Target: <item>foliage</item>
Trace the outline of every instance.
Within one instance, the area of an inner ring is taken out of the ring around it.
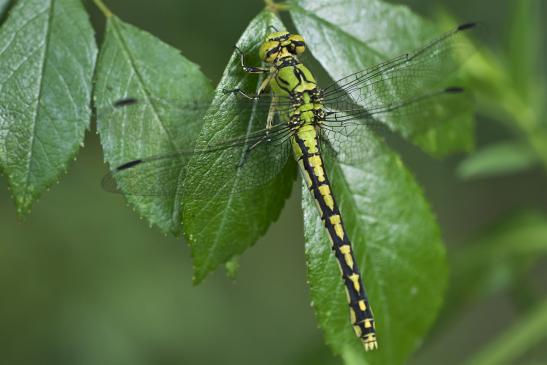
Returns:
[[[7,177],[9,186],[14,196],[18,212],[23,214],[29,211],[32,203],[66,171],[68,162],[73,159],[79,147],[83,143],[84,133],[90,123],[91,111],[90,106],[92,77],[96,54],[96,49],[91,26],[82,6],[78,0],[56,1],[20,1],[13,9],[0,31],[0,101],[0,131],[0,170]]]
[[[191,246],[195,272],[194,281],[198,283],[220,265],[239,255],[254,243],[263,235],[270,224],[277,219],[287,197],[289,196],[296,172],[294,161],[290,161],[275,178],[256,189],[240,191],[237,187],[245,184],[244,180],[252,177],[245,174],[241,174],[230,166],[236,166],[245,152],[245,146],[224,152],[197,156],[190,161],[187,179],[184,184],[188,197],[208,197],[204,199],[189,199],[183,203],[183,220],[185,236]],[[249,110],[241,114],[237,99],[221,91],[227,89],[258,90],[261,80],[255,76],[245,74],[241,69],[238,52],[234,52],[217,88],[217,94],[205,116],[203,129],[197,143],[198,147],[217,141],[222,142],[264,127],[266,111]],[[270,26],[281,29],[282,25],[275,15],[267,11],[262,11],[249,25],[236,45],[251,55],[246,62],[258,64],[258,48]],[[260,176],[259,165],[253,175]],[[229,169],[221,168],[228,165]]]
[[[19,0],[10,10],[0,31],[0,165],[21,216],[57,180],[77,153],[92,118],[93,104],[105,162],[112,168],[134,159],[197,148],[254,130],[264,122],[265,112],[239,113],[237,100],[221,92],[226,89],[256,90],[262,80],[241,70],[237,51],[232,54],[216,91],[201,70],[172,47],[148,33],[122,21],[101,2],[95,1],[107,20],[97,63],[93,29],[79,0]],[[417,181],[391,146],[375,131],[365,131],[356,138],[363,160],[357,165],[345,162],[343,154],[326,157],[329,175],[351,236],[377,318],[380,350],[365,354],[350,328],[342,285],[323,227],[305,188],[303,194],[307,270],[312,303],[327,344],[349,364],[403,364],[423,342],[442,305],[448,271],[438,223]],[[194,283],[198,283],[224,263],[232,277],[238,269],[238,256],[255,243],[278,217],[292,189],[297,170],[291,159],[273,179],[257,190],[235,191],[245,177],[217,168],[244,152],[238,149],[229,156],[223,153],[191,158],[170,171],[170,179],[157,182],[175,193],[160,197],[125,195],[135,212],[164,233],[183,234],[192,249]],[[465,81],[478,98],[481,112],[513,130],[514,139],[483,146],[460,165],[459,174],[465,178],[492,177],[520,172],[540,164],[547,169],[547,125],[544,120],[545,76],[537,73],[541,39],[537,0],[517,2],[505,64],[492,52],[483,48],[466,66]],[[286,28],[276,11],[287,11],[297,31],[305,37],[310,52],[333,80],[415,48],[439,34],[442,29],[412,13],[407,7],[392,5],[377,0],[329,1],[300,0],[281,5],[272,2],[249,23],[236,45],[245,51],[247,64],[258,65],[257,49],[269,27]],[[514,278],[525,276],[544,252],[547,222],[542,213],[523,213],[498,223],[448,258],[452,268],[446,304],[436,331],[442,331],[466,306],[494,293],[517,288]],[[442,157],[474,147],[472,108],[467,99],[458,104],[452,119],[442,124],[429,120],[431,134],[417,136],[411,124],[392,129],[431,156]],[[521,313],[522,320],[469,360],[471,365],[508,363],[517,359],[547,334],[545,303],[537,299],[537,308]],[[117,100],[130,97],[146,101],[137,108],[116,109],[111,106]],[[121,182],[118,187],[122,191],[129,189]],[[0,14],[7,3],[0,1]]]
[[[505,51],[505,57],[500,57],[486,49],[468,63],[467,75],[470,88],[476,92],[482,103],[481,112],[499,122],[501,127],[509,127],[515,137],[511,147],[507,144],[503,146],[485,146],[484,150],[469,157],[460,169],[462,176],[469,177],[513,173],[532,166],[535,161],[540,162],[547,170],[547,122],[544,117],[546,92],[546,76],[539,63],[543,46],[541,35],[540,2],[533,0],[515,2],[514,9],[514,19],[510,29],[508,47]],[[505,161],[508,153],[512,155],[510,160],[501,168],[499,161]],[[500,59],[506,59],[507,63],[501,63]]]
[[[129,161],[146,156],[174,153],[183,146],[192,146],[201,129],[201,118],[204,110],[188,109],[182,115],[174,106],[159,102],[160,98],[167,99],[173,98],[183,103],[209,103],[212,96],[212,88],[208,80],[201,72],[198,67],[186,59],[176,50],[149,34],[123,22],[113,14],[107,17],[106,30],[97,66],[94,100],[97,107],[97,129],[100,135],[106,161],[113,168]],[[128,195],[127,199],[139,214],[147,218],[151,224],[157,225],[161,231],[177,234],[181,229],[181,202],[176,194],[158,197]],[[127,108],[117,109],[112,107],[112,102],[124,97],[132,97],[144,100],[138,109]],[[169,184],[174,185],[180,182],[184,173],[182,169],[172,168],[172,181],[158,181],[159,184]],[[170,65],[168,74],[164,70],[164,64]]]

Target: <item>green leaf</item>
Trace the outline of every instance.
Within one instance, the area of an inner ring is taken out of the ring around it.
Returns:
[[[177,106],[193,104],[208,104],[211,100],[213,91],[209,81],[202,73],[198,66],[185,59],[179,52],[148,33],[123,22],[115,16],[109,16],[107,22],[106,31],[97,66],[95,100],[98,111],[97,123],[105,158],[111,169],[134,159],[164,154],[169,154],[192,147],[202,127],[202,115],[205,110],[200,108],[181,110]],[[166,196],[142,196],[127,194],[127,200],[136,211],[163,232],[177,234],[181,232],[181,195],[174,193]],[[171,180],[157,182],[166,185],[180,185],[184,177],[184,165],[169,171],[175,177]],[[112,108],[113,103],[123,98],[135,98],[139,100],[139,107]],[[123,191],[128,188],[121,180],[118,187]],[[176,101],[181,104],[164,102],[160,100]],[[172,187],[173,192],[178,187]]]
[[[279,174],[259,187],[242,191],[240,187],[249,176],[241,176],[235,162],[240,160],[248,146],[235,149],[197,156],[190,161],[185,184],[185,195],[189,197],[183,204],[184,233],[191,246],[194,263],[195,275],[194,280],[197,284],[209,273],[236,256],[252,245],[264,234],[271,223],[277,219],[286,199],[289,195],[295,175],[295,162],[290,158]],[[238,98],[233,95],[225,95],[221,90],[239,88],[253,94],[262,80],[256,75],[246,74],[240,66],[238,53],[233,53],[218,87],[219,91],[205,117],[204,127],[196,145],[198,148],[245,135],[253,130],[265,128],[266,114],[257,110],[241,110]],[[237,44],[246,54],[246,63],[250,65],[259,65],[258,48],[268,32],[268,28],[271,24],[280,30],[283,26],[276,16],[270,12],[264,10],[250,23]],[[267,166],[257,166],[255,175],[260,176],[260,169]],[[223,169],[224,174],[216,173],[217,169]]]
[[[85,131],[89,124],[91,113],[90,107],[92,80],[96,54],[94,34],[84,9],[78,0],[22,0],[14,7],[0,30],[0,119],[0,169],[6,177],[19,213],[23,214],[28,212],[32,203],[66,171],[67,165],[75,156],[83,141]]]
[[[547,218],[544,214],[529,212],[510,216],[496,223],[487,229],[479,236],[464,246],[465,248],[453,253],[451,257],[452,278],[447,297],[444,317],[450,316],[464,309],[468,303],[475,302],[481,298],[491,295],[512,285],[522,285],[522,283],[514,282],[522,268],[528,268],[531,260],[533,261],[547,254]]]
[[[298,0],[291,9],[291,15],[298,30],[306,40],[309,50],[334,80],[339,79],[391,58],[419,48],[441,35],[437,28],[430,23],[415,15],[407,7],[390,5],[377,0],[365,0],[334,2],[326,0]],[[473,106],[466,94],[437,103],[429,118],[424,112],[399,124],[388,125],[427,152],[435,156],[444,156],[456,151],[469,150],[473,144],[473,123],[472,112]],[[425,93],[454,85],[447,82],[441,86],[432,82],[424,81],[417,77],[418,82],[410,83],[406,92],[408,97],[417,96],[418,87]],[[441,77],[451,77],[445,69],[453,73],[452,66],[446,66],[447,57],[436,64],[428,63],[425,67],[432,68]],[[378,94],[367,95],[367,99],[380,99],[386,95],[401,93],[390,83],[387,90],[378,90]],[[452,59],[457,64],[456,50]]]
[[[528,351],[537,345],[541,345],[547,336],[547,300],[545,300],[536,308],[517,320],[516,323],[485,347],[466,364],[469,365],[486,365],[513,364]]]
[[[459,176],[465,179],[470,179],[482,177],[491,177],[516,173],[528,169],[539,162],[539,158],[533,149],[527,144],[520,142],[501,142],[487,146],[476,152],[466,159],[459,165],[458,170]]]
[[[540,2],[536,0],[522,0],[517,2],[512,3],[513,13],[513,19],[510,27],[508,56],[509,68],[513,83],[518,92],[525,98],[535,98],[537,93],[536,85],[538,80],[538,73],[540,69],[541,49],[542,45],[541,10]]]
[[[383,140],[370,131],[364,129],[357,144],[361,146],[362,161],[357,164],[345,164],[342,155],[338,154],[336,158],[326,156],[325,164],[350,238],[352,242],[375,317],[379,347],[376,351],[366,353],[350,326],[347,304],[342,280],[327,237],[313,201],[304,186],[304,216],[308,275],[313,303],[319,323],[325,333],[326,342],[350,364],[402,364],[419,345],[436,316],[442,300],[447,272],[444,249],[441,241],[439,228],[421,190],[398,156],[390,150]],[[331,141],[336,150],[344,146]]]
[[[511,53],[509,65],[507,65],[507,57],[503,57],[483,47],[478,54],[466,63],[465,72],[466,82],[481,102],[481,112],[496,120],[505,123],[509,121],[521,138],[524,137],[541,161],[544,169],[547,169],[547,126],[543,113],[546,85],[546,81],[541,67],[537,67],[538,62],[532,58],[539,53],[543,45],[541,33],[530,34],[537,26],[541,12],[537,10],[537,2],[526,0],[522,2],[515,2],[514,20],[511,32],[510,49],[506,53]],[[520,51],[524,52],[521,59]]]

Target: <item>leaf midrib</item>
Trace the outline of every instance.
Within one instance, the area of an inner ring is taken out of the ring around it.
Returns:
[[[214,242],[209,251],[204,262],[204,266],[208,266],[212,254],[216,249],[219,243],[219,238],[226,222],[226,214],[231,206],[234,194],[234,190],[236,185],[235,182],[240,178],[241,170],[237,168],[237,172],[234,178],[229,196],[226,207],[223,211],[221,218],[221,223],[215,235]],[[252,122],[255,118],[257,110],[257,105],[255,102],[253,105],[252,111],[248,119],[247,128],[246,132],[245,137],[248,137],[252,130],[253,123]],[[240,161],[243,159],[248,143],[246,143],[240,155]],[[256,88],[258,88],[262,82],[262,78],[263,77],[259,76]]]
[[[344,199],[345,206],[349,205],[350,210],[354,212],[359,212],[358,208],[353,196],[356,195],[350,187],[340,165],[338,162],[333,163],[331,159],[331,164],[332,166],[329,172],[329,176],[335,176],[337,175],[342,178],[337,181],[337,186],[341,187],[349,193],[349,199]],[[386,294],[383,289],[380,289],[378,296],[383,305],[383,309],[387,314],[389,311],[388,306],[388,302],[386,299]],[[352,240],[352,237],[357,237],[356,231],[361,231],[360,225],[354,225],[349,239],[353,246],[356,242]],[[389,316],[384,316],[384,326],[392,330],[391,321]],[[370,270],[374,271],[376,277],[380,278],[376,265],[372,264],[370,266]],[[339,199],[341,204],[342,202],[343,195],[338,194]],[[391,351],[389,354],[389,359],[391,364],[392,356]],[[366,237],[362,232],[359,237]],[[385,285],[379,285],[378,288],[383,288]],[[342,220],[345,219],[341,212]],[[357,220],[359,214],[355,214]],[[365,257],[369,254],[366,251]],[[347,214],[348,209],[345,209]],[[339,285],[342,285],[341,280]]]
[[[36,138],[37,124],[40,116],[41,106],[40,102],[44,89],[44,77],[47,61],[47,54],[49,53],[51,32],[51,25],[53,17],[55,0],[50,0],[50,8],[49,8],[45,34],[44,49],[42,57],[42,61],[40,73],[40,78],[36,105],[33,120],[33,126],[31,136],[27,167],[27,171],[24,183],[25,189],[25,193],[28,193],[31,172],[32,168],[33,152]]]

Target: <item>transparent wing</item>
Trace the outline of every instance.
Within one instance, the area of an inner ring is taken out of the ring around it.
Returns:
[[[434,91],[421,95],[404,100],[396,101],[389,105],[373,107],[365,109],[355,105],[352,109],[348,109],[341,111],[329,111],[323,126],[333,130],[351,125],[364,125],[373,129],[381,129],[386,127],[401,132],[406,137],[410,138],[425,132],[429,129],[434,129],[453,116],[461,109],[463,103],[469,101],[469,95],[464,89],[457,87],[452,87]]]
[[[369,125],[357,124],[349,124],[342,127],[334,129],[328,128],[321,128],[319,135],[321,148],[321,152],[328,160],[335,160],[342,164],[357,167],[377,157],[373,153],[368,147],[368,139],[371,133],[375,131],[367,131]]]
[[[210,160],[210,156],[221,163],[214,164],[203,179],[203,184],[209,191],[213,192],[219,189],[219,182],[224,181],[226,176],[238,175],[238,183],[232,192],[235,193],[259,187],[268,182],[280,172],[286,164],[291,152],[289,139],[292,132],[286,124],[276,124],[270,129],[262,129],[241,137],[232,139],[197,150],[184,150],[176,153],[142,158],[127,162],[109,172],[103,179],[102,186],[106,191],[121,193],[125,195],[150,196],[179,196],[183,194],[185,178],[189,161],[193,158],[204,158]],[[192,196],[192,198],[208,198]]]
[[[324,103],[327,110],[327,125],[334,128],[353,123],[367,124],[371,127],[383,122],[394,130],[402,131],[405,136],[431,125],[431,118],[439,122],[451,115],[452,107],[463,89],[444,85],[461,65],[463,60],[473,53],[473,47],[466,38],[465,33],[474,28],[475,24],[464,24],[443,35],[422,48],[343,78],[324,89]]]
[[[182,102],[176,99],[165,99],[149,97],[146,99],[139,98],[129,95],[125,95],[113,101],[110,105],[97,106],[97,114],[102,117],[105,118],[114,113],[118,113],[124,109],[130,112],[139,112],[139,110],[145,110],[151,106],[159,110],[168,110],[171,117],[181,119],[190,114],[199,111],[206,112],[210,106],[210,103],[194,102]],[[239,93],[233,93],[231,97],[236,98],[241,110],[248,109],[253,109],[259,112],[267,112],[273,103],[278,113],[287,112],[291,106],[293,102],[289,97],[279,97],[275,98],[270,94],[262,94],[256,99],[251,99]]]

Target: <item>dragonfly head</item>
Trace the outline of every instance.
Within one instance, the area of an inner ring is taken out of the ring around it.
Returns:
[[[306,46],[303,37],[297,34],[291,34],[285,31],[278,31],[268,35],[260,48],[259,53],[261,59],[267,63],[273,64],[276,59],[285,57],[298,55],[304,52]]]

